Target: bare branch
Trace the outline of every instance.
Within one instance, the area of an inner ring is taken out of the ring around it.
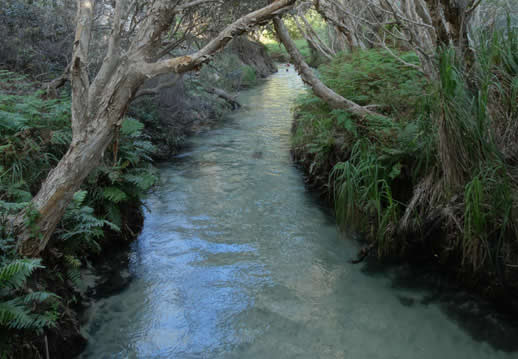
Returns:
[[[312,69],[307,65],[292,39],[291,38],[282,20],[278,16],[273,19],[276,31],[279,38],[290,55],[292,60],[304,82],[311,86],[316,96],[322,99],[332,107],[336,109],[340,109],[347,110],[362,117],[369,116],[382,116],[382,115],[369,110],[348,99],[344,98],[329,88],[314,74]]]
[[[219,88],[213,87],[202,86],[202,88],[209,93],[212,94],[216,95],[226,101],[232,106],[232,110],[234,110],[241,107],[241,105],[236,99],[237,96],[233,96],[229,94],[225,91]]]
[[[219,33],[216,37],[205,46],[197,52],[188,56],[184,56],[152,63],[143,63],[139,64],[140,70],[145,76],[150,77],[169,72],[182,73],[196,69],[204,63],[210,60],[212,56],[226,46],[233,38],[249,31],[255,26],[264,24],[275,15],[290,9],[297,0],[278,0],[263,8],[242,17]]]
[[[72,102],[72,124],[73,140],[77,139],[85,126],[87,121],[87,100],[89,92],[90,83],[87,69],[88,59],[88,49],[90,41],[94,12],[95,0],[78,0],[77,21],[77,25],[73,48],[73,53],[70,68],[71,77],[73,92],[77,95]]]
[[[330,61],[336,53],[332,50],[322,41],[318,35],[313,29],[302,13],[299,13],[298,17],[299,16],[303,22],[305,27],[301,25],[297,18],[297,16],[293,16],[296,25],[299,30],[303,35],[307,41],[311,43],[311,45],[315,48],[325,57]]]
[[[177,7],[179,13],[180,12],[190,8],[206,3],[208,3],[213,2],[222,4],[224,2],[221,0],[197,0]]]
[[[63,86],[64,86],[67,81],[69,80],[71,63],[70,65],[70,62],[66,67],[61,76],[43,85],[47,96],[51,98],[56,98],[57,96],[57,90]]]

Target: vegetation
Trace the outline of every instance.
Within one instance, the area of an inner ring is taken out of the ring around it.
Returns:
[[[26,225],[38,235],[38,228],[35,224],[39,214],[31,210],[30,202],[48,172],[66,151],[72,137],[70,123],[70,99],[66,97],[55,99],[44,99],[42,91],[34,90],[36,85],[13,73],[2,70],[0,86],[0,301],[0,329],[2,333],[2,351],[7,350],[8,340],[16,341],[26,332],[56,325],[62,312],[56,309],[66,304],[53,291],[71,282],[76,290],[80,285],[79,269],[91,257],[101,253],[103,246],[103,239],[113,233],[129,238],[135,230],[131,210],[139,211],[141,197],[155,184],[156,176],[149,157],[154,147],[142,134],[143,124],[134,118],[126,118],[122,124],[117,145],[106,152],[102,164],[93,171],[80,189],[75,194],[53,236],[52,257],[59,258],[60,271],[47,272],[52,278],[52,287],[40,288],[45,284],[26,282],[33,272],[44,269],[41,259],[25,259],[20,257],[16,247],[15,230],[12,225],[12,215],[26,208]],[[5,330],[11,330],[8,336]],[[67,301],[74,297],[69,295]]]
[[[258,80],[258,75],[256,69],[251,66],[244,64],[236,54],[229,52],[224,52],[216,56],[211,67],[207,66],[202,69],[200,73],[200,81],[206,84],[208,83],[216,87],[229,91],[236,91],[245,88],[251,87],[257,84]],[[214,72],[213,68],[217,68],[217,73]]]
[[[232,40],[234,47],[245,34],[255,28],[271,54],[281,61],[292,61],[314,93],[299,99],[293,146],[297,159],[304,163],[310,176],[331,195],[341,227],[364,232],[379,256],[406,255],[422,252],[465,273],[503,287],[518,288],[518,235],[517,210],[518,36],[515,17],[509,16],[506,25],[501,12],[512,14],[512,4],[498,0],[456,3],[427,0],[346,2],[342,0],[316,0],[308,3],[294,0],[221,2],[201,1],[80,0],[76,2],[37,0],[4,0],[0,5],[1,55],[0,72],[0,348],[5,357],[26,357],[18,351],[22,345],[64,324],[69,307],[75,303],[80,280],[79,269],[118,238],[133,238],[138,227],[141,199],[157,180],[150,158],[158,154],[149,134],[169,150],[177,146],[184,133],[164,121],[159,102],[168,102],[166,112],[177,121],[199,117],[195,107],[212,108],[206,112],[216,114],[207,97],[239,108],[239,103],[226,92],[254,85],[271,64],[254,62],[265,49],[257,46],[246,62],[241,52],[223,51]],[[324,62],[317,75],[306,63],[315,67]]]
[[[333,108],[313,95],[307,95],[299,100],[293,145],[295,155],[306,167],[313,179],[330,193],[334,202],[338,221],[346,228],[353,228],[364,233],[377,250],[378,255],[409,255],[418,251],[444,263],[461,263],[457,270],[482,278],[491,278],[501,286],[516,285],[516,273],[512,269],[518,258],[516,211],[516,170],[514,136],[517,118],[518,32],[509,25],[506,29],[481,35],[476,53],[476,64],[466,77],[467,69],[454,50],[444,47],[438,58],[440,77],[431,82],[416,69],[420,59],[412,52],[389,51],[398,56],[388,55],[386,49],[375,49],[340,55],[329,64],[321,67],[320,74],[324,83],[337,93],[363,106],[373,106],[381,116],[361,117]]]
[[[6,35],[0,42],[5,50],[0,56],[0,303],[0,357],[32,357],[44,354],[48,333],[57,341],[68,333],[81,337],[74,312],[81,303],[81,282],[80,269],[106,253],[118,240],[134,238],[141,223],[141,199],[157,180],[151,158],[166,157],[178,146],[188,127],[193,127],[206,116],[217,117],[225,106],[239,104],[223,90],[234,91],[257,84],[258,78],[272,71],[273,64],[265,60],[263,47],[244,38],[233,41],[236,48],[217,54],[214,67],[202,66],[234,37],[288,6],[292,1],[283,1],[269,6],[243,22],[228,26],[251,10],[247,1],[237,5],[176,2],[158,1],[149,6],[135,2],[79,1],[79,14],[74,2],[61,3],[42,1],[9,0],[0,4],[0,28]],[[162,67],[164,56],[183,60],[186,51],[194,54],[192,63],[161,70],[141,77],[144,66],[133,66],[129,62],[142,61],[142,52],[164,53],[153,61]],[[157,37],[140,42],[150,29]],[[80,349],[80,345],[65,349],[67,356]],[[210,39],[223,30],[211,46],[206,46]],[[261,1],[252,3],[256,9],[268,4]],[[186,74],[172,81],[171,72]],[[159,13],[167,18],[154,21],[152,17]],[[72,45],[74,28],[80,39]],[[59,343],[51,343],[51,352],[59,349]],[[76,63],[74,70],[66,64]]]
[[[284,21],[289,34],[293,39],[296,46],[302,55],[306,62],[315,67],[326,61],[312,44],[314,37],[309,37],[306,32],[309,27],[318,38],[328,40],[327,27],[320,14],[312,9],[300,12],[300,17],[304,21],[300,21],[295,17],[289,17]],[[290,62],[290,57],[283,44],[279,40],[273,28],[267,27],[261,31],[260,36],[262,43],[266,46],[271,57],[280,62]]]
[[[290,58],[286,50],[282,44],[274,40],[269,40],[264,43],[267,48],[270,56],[280,62],[289,62]],[[311,51],[307,42],[305,39],[296,39],[295,42],[299,50],[308,63],[311,61]]]

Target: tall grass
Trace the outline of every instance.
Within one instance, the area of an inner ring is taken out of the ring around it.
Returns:
[[[321,101],[310,95],[300,99],[293,143],[294,151],[319,176],[328,175],[328,187],[334,200],[337,219],[342,226],[362,232],[377,244],[378,254],[402,253],[409,246],[407,240],[423,244],[423,248],[433,248],[441,257],[458,256],[459,268],[474,273],[503,273],[501,278],[510,278],[512,269],[518,262],[517,195],[518,191],[518,40],[518,29],[509,27],[478,36],[475,62],[469,67],[459,62],[453,49],[445,48],[436,56],[440,76],[437,82],[429,82],[413,69],[405,68],[382,50],[373,50],[341,55],[329,64],[320,68],[321,77],[327,85],[342,95],[364,105],[374,105],[391,120],[377,118],[361,119],[342,111],[334,111]],[[414,53],[401,54],[409,63],[418,61]],[[442,233],[441,239],[428,237],[429,233]]]

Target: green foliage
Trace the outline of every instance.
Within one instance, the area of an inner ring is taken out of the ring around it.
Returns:
[[[402,166],[399,156],[387,156],[373,151],[374,146],[370,141],[360,139],[353,145],[348,161],[336,163],[330,175],[331,187],[334,188],[334,194],[336,215],[341,225],[365,233],[378,240],[380,253],[390,249],[382,244],[394,234],[394,220],[397,219],[402,210],[402,205],[393,197],[392,190],[395,181],[401,176]]]
[[[513,247],[518,234],[516,219],[518,184],[516,158],[518,91],[518,31],[509,25],[506,30],[489,32],[480,35],[472,64],[459,62],[454,49],[444,49],[437,57],[439,78],[436,83],[428,81],[416,71],[401,64],[382,50],[370,50],[339,56],[332,62],[320,68],[320,76],[327,85],[343,96],[363,105],[375,105],[386,117],[358,118],[344,111],[332,109],[313,95],[305,95],[297,102],[297,123],[293,140],[294,152],[304,159],[314,177],[329,175],[328,187],[334,196],[337,219],[342,225],[364,233],[376,243],[380,255],[403,250],[407,246],[402,228],[414,230],[431,218],[441,217],[443,228],[456,240],[448,243],[448,256],[456,249],[464,266],[474,272],[489,268],[494,272],[517,259]],[[399,54],[408,62],[418,63],[414,53]],[[442,245],[437,242],[429,245],[436,247]]]
[[[443,160],[441,166],[445,176],[447,191],[453,193],[458,192],[457,188],[463,189],[463,210],[461,220],[463,224],[463,233],[458,244],[463,254],[464,264],[469,265],[476,271],[489,263],[493,266],[497,266],[502,257],[501,251],[508,246],[507,241],[518,237],[518,230],[514,213],[517,207],[516,194],[518,190],[516,174],[518,169],[513,160],[516,137],[512,135],[516,130],[517,109],[518,49],[518,31],[509,25],[506,30],[480,34],[475,65],[471,72],[469,81],[464,77],[463,64],[459,63],[453,50],[447,49],[440,56],[440,72],[439,107],[436,111],[436,117],[440,119],[440,140],[438,150]]]
[[[290,57],[283,45],[275,40],[270,41],[265,43],[267,49],[270,56],[277,61],[284,62],[290,62]],[[303,39],[294,39],[294,42],[297,48],[300,52],[304,59],[307,63],[311,63],[311,50],[306,40],[302,38]]]
[[[72,138],[70,123],[70,98],[62,97],[54,100],[44,99],[40,92],[32,90],[34,86],[13,73],[2,71],[0,75],[0,282],[0,329],[4,338],[4,330],[38,330],[53,325],[56,319],[56,311],[48,309],[51,302],[58,298],[53,294],[43,291],[30,291],[33,286],[27,284],[35,270],[46,271],[39,260],[19,258],[15,248],[15,240],[11,233],[12,216],[24,210],[26,224],[36,236],[41,234],[36,225],[39,213],[31,209],[30,202],[48,173],[58,162],[67,150]],[[54,253],[59,253],[66,276],[55,273],[56,279],[67,279],[78,288],[81,280],[79,270],[87,256],[101,252],[101,242],[108,231],[121,232],[126,225],[127,208],[139,206],[143,197],[156,181],[156,173],[151,164],[150,154],[154,151],[153,145],[143,134],[144,125],[135,118],[126,118],[122,123],[116,146],[111,147],[106,152],[103,161],[87,179],[80,191],[76,192],[53,236],[52,243]]]
[[[34,305],[44,303],[51,299],[57,298],[54,294],[46,292],[24,292],[24,287],[27,280],[36,269],[44,268],[41,264],[41,259],[13,259],[9,257],[2,257],[0,261],[0,328],[41,330],[42,328],[54,325],[56,317],[50,312],[39,313],[34,311]],[[8,241],[5,239],[0,239],[2,244],[4,250]]]
[[[44,291],[34,291],[27,289],[27,281],[35,271],[44,269],[40,259],[25,259],[17,258],[15,250],[15,240],[6,225],[5,220],[0,219],[0,353],[9,352],[10,345],[13,339],[13,330],[20,334],[24,331],[34,331],[38,332],[47,327],[54,326],[57,318],[56,313],[49,308],[60,299],[55,294]]]
[[[312,94],[299,99],[297,105],[298,120],[293,142],[294,146],[311,157],[309,172],[317,176],[324,172],[330,173],[328,186],[333,194],[337,219],[342,226],[364,233],[377,240],[380,254],[388,252],[392,249],[391,239],[396,229],[395,224],[405,209],[404,203],[395,196],[400,196],[400,182],[410,182],[410,185],[426,172],[434,162],[432,152],[434,137],[430,135],[429,111],[426,81],[414,70],[403,66],[391,57],[377,50],[369,50],[350,55],[341,55],[329,64],[321,67],[320,72],[323,81],[335,91],[364,105],[374,104],[395,119],[379,117],[364,119],[358,118],[343,110],[333,110]],[[408,62],[416,56],[411,54],[403,54]]]
[[[124,136],[132,137],[134,138],[138,138],[141,134],[142,129],[143,131],[144,125],[144,124],[137,120],[133,118],[127,118],[122,122],[121,129],[121,134]]]
[[[340,54],[330,63],[320,68],[322,79],[326,85],[333,89],[341,95],[361,105],[371,105],[375,104],[386,113],[396,117],[403,117],[410,118],[415,115],[415,111],[427,82],[419,72],[407,67],[383,50],[375,50],[359,51],[352,54]],[[415,53],[408,52],[398,54],[407,62],[417,64],[419,60]]]
[[[391,168],[396,163],[401,163],[404,168],[412,168],[410,176],[417,177],[430,166],[433,161],[430,151],[433,145],[434,137],[430,136],[429,105],[429,96],[425,96],[427,87],[426,81],[421,78],[415,70],[403,66],[388,55],[382,56],[379,50],[370,50],[346,56],[339,56],[329,64],[321,67],[321,76],[325,83],[343,96],[349,96],[366,105],[375,102],[378,108],[397,119],[393,120],[381,117],[365,119],[356,118],[345,110],[333,110],[324,102],[312,94],[299,98],[297,105],[298,125],[293,139],[294,145],[314,155],[310,170],[316,172],[326,169],[328,162],[338,162],[328,160],[330,156],[346,159],[352,154],[351,150],[364,138],[370,145],[363,144],[359,147],[372,152],[375,157],[384,167]],[[413,56],[407,54],[407,61]]]
[[[245,64],[242,68],[241,86],[246,87],[251,87],[257,84],[257,76],[256,71],[253,67],[246,65]]]

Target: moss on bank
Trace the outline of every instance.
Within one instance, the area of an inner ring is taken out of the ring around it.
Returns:
[[[447,50],[439,57],[440,77],[437,82],[430,82],[412,68],[407,67],[382,50],[359,51],[353,54],[339,56],[330,64],[320,67],[320,75],[326,84],[340,94],[365,106],[373,106],[386,117],[361,119],[339,110],[333,110],[312,94],[299,99],[293,131],[293,153],[296,161],[302,164],[311,182],[327,193],[334,206],[338,222],[345,228],[359,231],[381,258],[414,257],[435,262],[459,274],[459,279],[493,296],[514,296],[518,287],[518,229],[516,218],[518,188],[516,174],[515,126],[518,116],[516,107],[517,79],[516,30],[505,33],[496,33],[481,40],[477,64],[471,71],[468,82],[456,62],[454,52]],[[399,53],[406,62],[417,63],[417,57],[411,53]]]

